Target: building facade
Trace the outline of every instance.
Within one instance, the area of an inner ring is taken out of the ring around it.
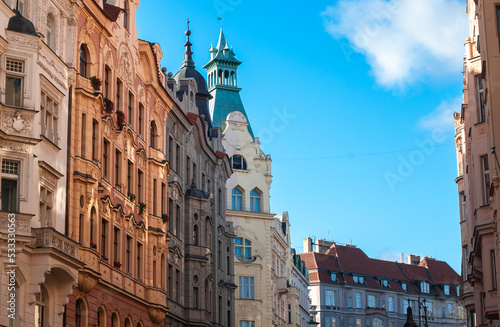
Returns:
[[[463,291],[462,296],[467,312],[467,322],[469,326],[499,324],[499,303],[497,295],[498,266],[499,262],[498,221],[498,212],[500,197],[497,189],[500,184],[498,155],[495,149],[500,143],[500,139],[497,131],[500,125],[500,115],[494,108],[500,104],[500,94],[497,89],[500,79],[500,74],[497,68],[500,61],[498,30],[500,6],[493,1],[467,1],[466,9],[469,19],[469,27],[470,37],[466,38],[465,47],[463,89],[464,102],[460,111],[454,114],[456,132],[455,137],[456,142],[458,175],[456,179],[459,195],[462,250],[462,267]]]
[[[292,256],[292,261],[291,284],[292,290],[290,293],[289,305],[290,305],[289,311],[290,313],[289,320],[294,326],[301,327],[305,327],[310,326],[309,297],[309,277],[305,262],[301,259],[299,253],[298,255],[293,247],[291,252]]]
[[[78,243],[67,236],[68,220],[67,195],[69,134],[67,130],[73,79],[71,73],[74,60],[72,53],[75,43],[75,6],[69,1],[0,1],[0,159],[1,163],[0,262],[2,269],[0,276],[0,297],[1,303],[0,326],[64,326],[64,307],[78,280],[78,271],[84,264],[80,259]]]
[[[422,325],[424,321],[423,305],[426,306],[427,321],[429,326],[465,326],[465,312],[459,301],[460,276],[445,262],[429,258],[411,260],[414,264],[406,264],[369,258],[361,249],[351,245],[341,245],[333,243],[326,252],[312,252],[312,239],[308,238],[304,240],[304,250],[309,251],[299,255],[305,262],[309,272],[311,307],[311,314],[316,322],[325,327],[360,327],[364,326],[377,327],[389,327],[402,326],[406,320],[406,308],[412,306],[414,319]]]

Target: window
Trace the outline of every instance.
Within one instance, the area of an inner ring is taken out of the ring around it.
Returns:
[[[141,102],[140,104],[139,102],[139,108],[138,125],[139,125],[138,128],[139,129],[138,131],[140,136],[145,136],[143,135],[144,131],[143,129],[144,119],[144,107]]]
[[[153,214],[154,216],[158,216],[157,213],[157,179],[153,179],[153,183],[152,187],[153,189],[152,200],[152,204]]]
[[[335,300],[335,291],[333,290],[325,290],[325,302],[327,306],[335,306],[336,301]]]
[[[368,295],[367,297],[368,301],[368,305],[367,306],[371,308],[375,308],[376,306],[376,297],[373,295]]]
[[[356,299],[355,297],[356,304],[356,308],[360,308],[362,307],[361,294],[362,293],[356,293]]]
[[[47,45],[54,51],[55,51],[55,21],[53,16],[50,12],[47,16],[47,22],[46,41]]]
[[[383,327],[383,321],[379,318],[374,318],[373,321],[373,327]]]
[[[126,1],[124,2],[123,17],[123,25],[126,30],[129,30],[129,16],[128,18],[129,12],[129,8],[128,1]]]
[[[180,159],[181,161],[181,156],[180,145],[178,144],[176,144],[176,150],[175,167],[175,171],[178,173],[180,173],[181,166]]]
[[[241,211],[242,209],[242,194],[241,190],[236,187],[232,191],[232,210],[236,210]]]
[[[131,260],[132,256],[132,237],[128,235],[127,234],[126,241],[126,260],[125,264],[126,270],[127,273],[131,273],[132,269],[132,264]]]
[[[352,297],[348,297],[348,308],[352,308],[353,306]]]
[[[104,90],[103,88],[105,98],[110,98],[110,83],[111,73],[111,69],[106,64],[104,71]]]
[[[129,124],[132,128],[133,127],[134,115],[133,108],[134,110],[134,97],[132,93],[130,92],[129,91],[128,100],[128,116]]]
[[[353,276],[353,279],[354,283],[358,283],[359,281],[359,277],[357,276]]]
[[[380,285],[383,287],[388,287],[388,281],[384,279],[382,280],[380,280]]]
[[[453,318],[453,305],[450,303],[447,304],[447,309],[449,318]]]
[[[388,311],[390,312],[394,312],[394,298],[393,296],[389,296],[388,299]]]
[[[242,258],[244,256],[245,259],[250,259],[251,257],[251,241],[243,238],[235,238],[235,254],[236,254],[238,258]]]
[[[123,84],[120,79],[117,79],[116,82],[116,100],[115,107],[116,111],[121,111],[122,105],[122,90]]]
[[[250,192],[250,211],[255,212],[260,212],[260,202],[261,196],[259,192],[255,189]]]
[[[143,172],[139,169],[138,169],[137,194],[137,198],[138,202],[143,202],[143,192],[144,176]]]
[[[466,221],[467,219],[467,213],[466,200],[466,196],[464,192],[460,192],[460,200],[461,206],[460,211],[461,221]]]
[[[176,301],[179,302],[180,300],[181,293],[181,289],[180,270],[176,269],[175,283],[176,285]]]
[[[50,97],[46,93],[42,92],[41,95],[41,108],[42,134],[53,143],[56,144],[58,143],[58,123],[58,104]]]
[[[252,277],[239,277],[239,298],[242,299],[254,299],[254,278]]]
[[[81,144],[80,155],[82,158],[86,158],[86,114],[83,113],[82,115],[81,128]]]
[[[48,294],[46,289],[42,284],[40,293],[36,293],[35,302],[35,316],[34,318],[35,322],[34,327],[41,327],[48,326],[48,312],[47,308],[48,300]],[[80,320],[78,315],[80,314],[79,305],[77,301],[75,309],[76,310],[75,314],[77,321]]]
[[[92,128],[92,160],[97,161],[98,155],[98,145],[99,143],[97,138],[98,136],[99,128],[99,124],[97,120],[93,119]]]
[[[112,315],[111,324],[112,327],[119,327],[120,325],[119,318],[116,312],[115,311]]]
[[[104,219],[102,219],[101,224],[101,254],[103,258],[107,258],[107,249],[106,244],[108,237],[108,230],[107,232],[108,226],[108,221]]]
[[[403,290],[406,291],[407,291],[407,284],[404,282],[402,282],[402,286],[401,284]]]
[[[53,192],[42,185],[40,188],[40,221],[42,227],[52,227],[53,197]]]
[[[333,282],[337,281],[336,274],[335,273],[331,273],[330,276],[332,281],[335,281]]]
[[[2,160],[1,189],[1,211],[15,212],[19,212],[19,186],[20,166],[20,162],[6,160]]]
[[[363,323],[362,324],[362,319],[358,318],[357,320],[356,318],[356,327],[362,327]]]
[[[240,320],[239,323],[239,327],[253,327],[255,326],[254,321],[244,321]]]
[[[444,285],[444,294],[446,295],[450,295],[450,292],[449,285]]]
[[[89,61],[89,55],[87,47],[85,44],[82,44],[80,48],[79,65],[79,71],[80,75],[84,77],[88,77],[89,71],[88,67]]]
[[[137,242],[137,251],[136,255],[137,255],[136,259],[137,271],[137,277],[138,279],[142,279],[142,244],[139,242]]]
[[[360,276],[359,278],[359,282],[360,284],[364,284],[364,277]]]
[[[101,305],[98,309],[97,321],[97,325],[98,327],[102,327],[106,326],[106,314],[103,307]]]
[[[193,308],[199,308],[199,291],[198,287],[193,287]]]
[[[127,165],[127,191],[128,193],[133,194],[133,177],[134,169],[133,162],[132,162],[128,160]]]
[[[489,169],[488,156],[486,155],[480,157],[481,164],[482,170],[483,190],[483,202],[486,206],[489,202],[489,194],[490,182]]]
[[[430,286],[428,282],[424,282],[424,281],[420,283],[420,289],[422,293],[429,293],[430,291]]]
[[[172,299],[173,291],[172,285],[173,273],[173,266],[170,264],[168,264],[168,268],[167,283],[167,292],[168,298]]]
[[[334,317],[329,316],[325,316],[325,327],[336,327],[336,318]]]
[[[477,97],[478,105],[478,122],[484,122],[485,120],[484,96],[484,93],[483,80],[481,75],[477,75],[476,77],[477,85],[478,99]]]
[[[195,245],[199,245],[199,236],[198,225],[194,225],[193,230],[193,244]]]
[[[433,303],[431,302],[426,302],[427,310],[427,315],[428,317],[432,317],[433,315]]]
[[[495,251],[493,250],[490,251],[491,263],[491,267],[492,289],[496,290],[497,288],[497,281],[496,270],[496,266]],[[458,292],[457,290],[457,294],[458,296]]]
[[[120,229],[119,229],[116,227],[114,227],[113,234],[113,260],[118,262],[119,260],[120,262],[120,255],[119,251],[120,245]]]
[[[176,236],[180,236],[181,230],[181,222],[180,224],[181,218],[181,209],[179,204],[176,204],[176,227],[175,225],[176,231]]]
[[[156,136],[157,134],[156,129],[156,125],[154,121],[151,121],[150,130],[150,147],[154,149],[156,149],[157,146],[156,141]]]
[[[242,156],[238,155],[233,155],[231,158],[231,164],[233,169],[243,170],[247,170],[247,165],[245,160]]]
[[[115,186],[120,192],[121,190],[121,167],[122,155],[120,151],[119,150],[115,150]]]
[[[110,152],[110,143],[105,138],[103,141],[103,162],[102,166],[103,170],[103,177],[107,180],[109,181],[109,174],[110,166],[109,168],[110,161],[109,154],[110,156],[109,150]]]
[[[23,107],[24,69],[24,62],[19,60],[7,59],[6,62],[6,74],[5,97],[5,104],[8,106],[19,107]]]

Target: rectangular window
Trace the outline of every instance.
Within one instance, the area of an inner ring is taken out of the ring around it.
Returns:
[[[131,273],[132,269],[131,264],[132,266],[132,261],[131,263],[132,257],[132,237],[128,235],[127,234],[126,241],[126,263],[125,261],[126,271],[127,273]]]
[[[152,197],[153,215],[156,216],[157,216],[157,180],[155,179],[153,179],[153,183],[152,188],[153,188],[152,193]]]
[[[92,159],[93,161],[97,161],[98,155],[98,143],[99,145],[98,138],[99,128],[99,124],[97,120],[93,119],[92,126]]]
[[[103,258],[107,258],[107,248],[106,244],[108,237],[108,221],[104,219],[102,219],[101,224],[101,256],[102,254]]]
[[[449,318],[453,318],[453,305],[450,303],[447,304],[448,314]]]
[[[199,291],[198,287],[193,287],[193,308],[197,309],[198,307],[199,309]]]
[[[140,104],[139,102],[139,108],[138,125],[138,132],[140,136],[144,137],[144,107],[141,102]]]
[[[430,284],[427,282],[421,282],[420,289],[421,287],[421,292],[424,293],[429,293],[430,291]]]
[[[132,93],[130,92],[129,91],[128,98],[128,118],[129,124],[133,129],[134,113],[134,97]]]
[[[122,105],[121,101],[123,101],[122,98],[122,82],[118,79],[117,78],[116,85],[116,102],[115,107],[116,111],[121,111]]]
[[[143,172],[139,169],[138,168],[138,172],[137,197],[138,202],[143,202],[143,192],[144,176]]]
[[[129,161],[127,163],[127,191],[129,194],[133,194],[133,175],[134,171],[133,162]],[[130,199],[130,196],[129,197]]]
[[[348,308],[352,308],[353,306],[352,297],[348,297]]]
[[[464,247],[463,245],[462,262],[463,276],[462,276],[464,281],[466,281],[468,277],[469,272],[468,271],[469,267],[468,262],[469,258],[468,249],[468,245],[465,245]]]
[[[168,298],[172,298],[172,294],[173,290],[172,288],[173,270],[173,266],[170,264],[168,264],[168,268],[167,283],[167,292]]]
[[[20,163],[14,161],[2,160],[2,164],[1,193],[1,210],[11,212],[19,212],[19,185],[20,167]]]
[[[109,164],[110,158],[109,159],[110,152],[109,154],[110,148],[110,142],[105,139],[104,138],[103,145],[103,162],[102,166],[103,172],[103,177],[109,181]]]
[[[24,62],[19,60],[7,59],[6,62],[6,73],[5,96],[5,104],[8,106],[19,107],[23,107],[23,100],[24,78]]]
[[[242,299],[254,299],[254,278],[252,277],[239,277],[239,298]]]
[[[81,131],[81,151],[80,155],[82,158],[86,158],[86,118],[86,114],[82,114]]]
[[[161,215],[165,214],[167,213],[166,204],[166,198],[167,190],[166,185],[165,183],[161,183]]]
[[[428,317],[432,317],[433,315],[433,304],[432,302],[428,302],[426,303],[427,307],[427,315]]]
[[[239,327],[254,327],[255,325],[254,321],[244,321],[240,320],[239,323]]]
[[[113,234],[113,260],[116,261],[120,261],[119,249],[119,245],[120,231],[117,227],[114,227]]]
[[[355,298],[356,304],[356,308],[362,308],[361,293],[356,293],[356,300]]]
[[[373,295],[369,295],[367,296],[368,302],[368,307],[373,308],[377,307],[376,306],[376,297]]]
[[[173,138],[170,136],[168,136],[168,150],[167,152],[168,158],[170,165],[173,165],[173,146],[174,146],[173,142]],[[169,168],[173,169],[173,167],[171,167]]]
[[[497,283],[496,268],[496,264],[495,251],[493,250],[490,251],[491,262],[491,266],[492,282],[492,289],[496,290],[497,288]]]
[[[362,319],[358,318],[357,320],[356,318],[356,327],[362,327],[363,323],[362,325]]]
[[[122,155],[120,151],[119,150],[115,150],[115,186],[120,192],[122,187],[121,174],[121,167]]]
[[[52,227],[52,220],[53,198],[53,193],[45,187],[41,186],[40,189],[40,218],[42,227]]]
[[[190,185],[191,185],[191,174],[190,170],[191,166],[191,160],[187,155],[186,160],[186,177],[185,179],[187,184]]]
[[[181,210],[180,205],[176,204],[176,227],[175,225],[176,231],[176,236],[180,236],[181,226],[181,222],[180,224],[181,218]]]
[[[180,300],[181,290],[181,286],[180,281],[181,283],[180,276],[180,270],[176,269],[176,277],[175,281],[176,287],[176,301],[179,302]]]
[[[180,145],[178,144],[176,144],[176,152],[175,165],[175,169],[174,169],[179,175],[180,173],[181,162],[180,164],[181,156]]]
[[[168,215],[170,218],[170,222],[168,225],[168,231],[172,233],[173,233],[173,223],[174,219],[173,212],[174,207],[172,198],[169,197],[168,200]]]
[[[450,292],[449,285],[444,285],[444,294],[446,295],[450,295]]]
[[[390,312],[394,312],[394,298],[393,296],[389,296],[388,299],[388,311]]]
[[[111,74],[111,70],[106,64],[105,68],[104,77],[104,97],[106,98],[110,98],[110,82]]]
[[[42,136],[43,135],[53,143],[57,145],[58,143],[58,104],[49,96],[45,93],[41,91],[41,106],[40,104]]]
[[[138,279],[142,279],[142,244],[139,242],[137,242],[137,258],[136,262],[137,272],[137,277]]]
[[[478,99],[477,97],[478,105],[478,123],[483,122],[485,121],[485,117],[484,96],[484,92],[483,79],[481,75],[477,75],[476,77],[477,85],[477,89]]]
[[[467,219],[467,213],[466,200],[466,196],[464,192],[460,192],[459,198],[460,196],[460,202],[461,206],[460,209],[460,213],[461,221],[466,221]]]
[[[489,192],[490,184],[489,169],[488,156],[486,155],[480,157],[482,170],[483,190],[483,195],[484,205],[487,205],[489,202]]]
[[[333,290],[325,290],[325,302],[327,306],[335,306],[335,291]]]

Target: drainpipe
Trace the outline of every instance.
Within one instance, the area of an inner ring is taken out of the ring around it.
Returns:
[[[69,194],[70,186],[70,174],[71,152],[71,136],[72,114],[72,103],[73,93],[72,95],[73,86],[70,86],[69,90],[68,105],[68,113],[67,140],[67,158],[66,181],[66,188],[65,223],[65,235],[69,237],[68,232],[69,234],[69,214],[70,198]]]

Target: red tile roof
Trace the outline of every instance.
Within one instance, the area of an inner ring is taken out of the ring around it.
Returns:
[[[220,151],[216,151],[215,153],[217,157],[222,158],[220,159],[224,159],[227,155],[226,153]]]
[[[186,114],[188,121],[192,124],[190,125],[195,125],[197,120],[199,116],[200,115],[198,115],[194,113],[187,113],[187,116]]]
[[[437,284],[443,284],[441,285],[449,284],[460,285],[460,277],[446,262],[433,259],[429,258],[424,258],[419,265],[420,266],[428,268],[430,274],[433,281]]]
[[[103,11],[105,15],[110,21],[115,22],[117,21],[119,15],[123,10],[124,9],[105,3],[103,5]]]

